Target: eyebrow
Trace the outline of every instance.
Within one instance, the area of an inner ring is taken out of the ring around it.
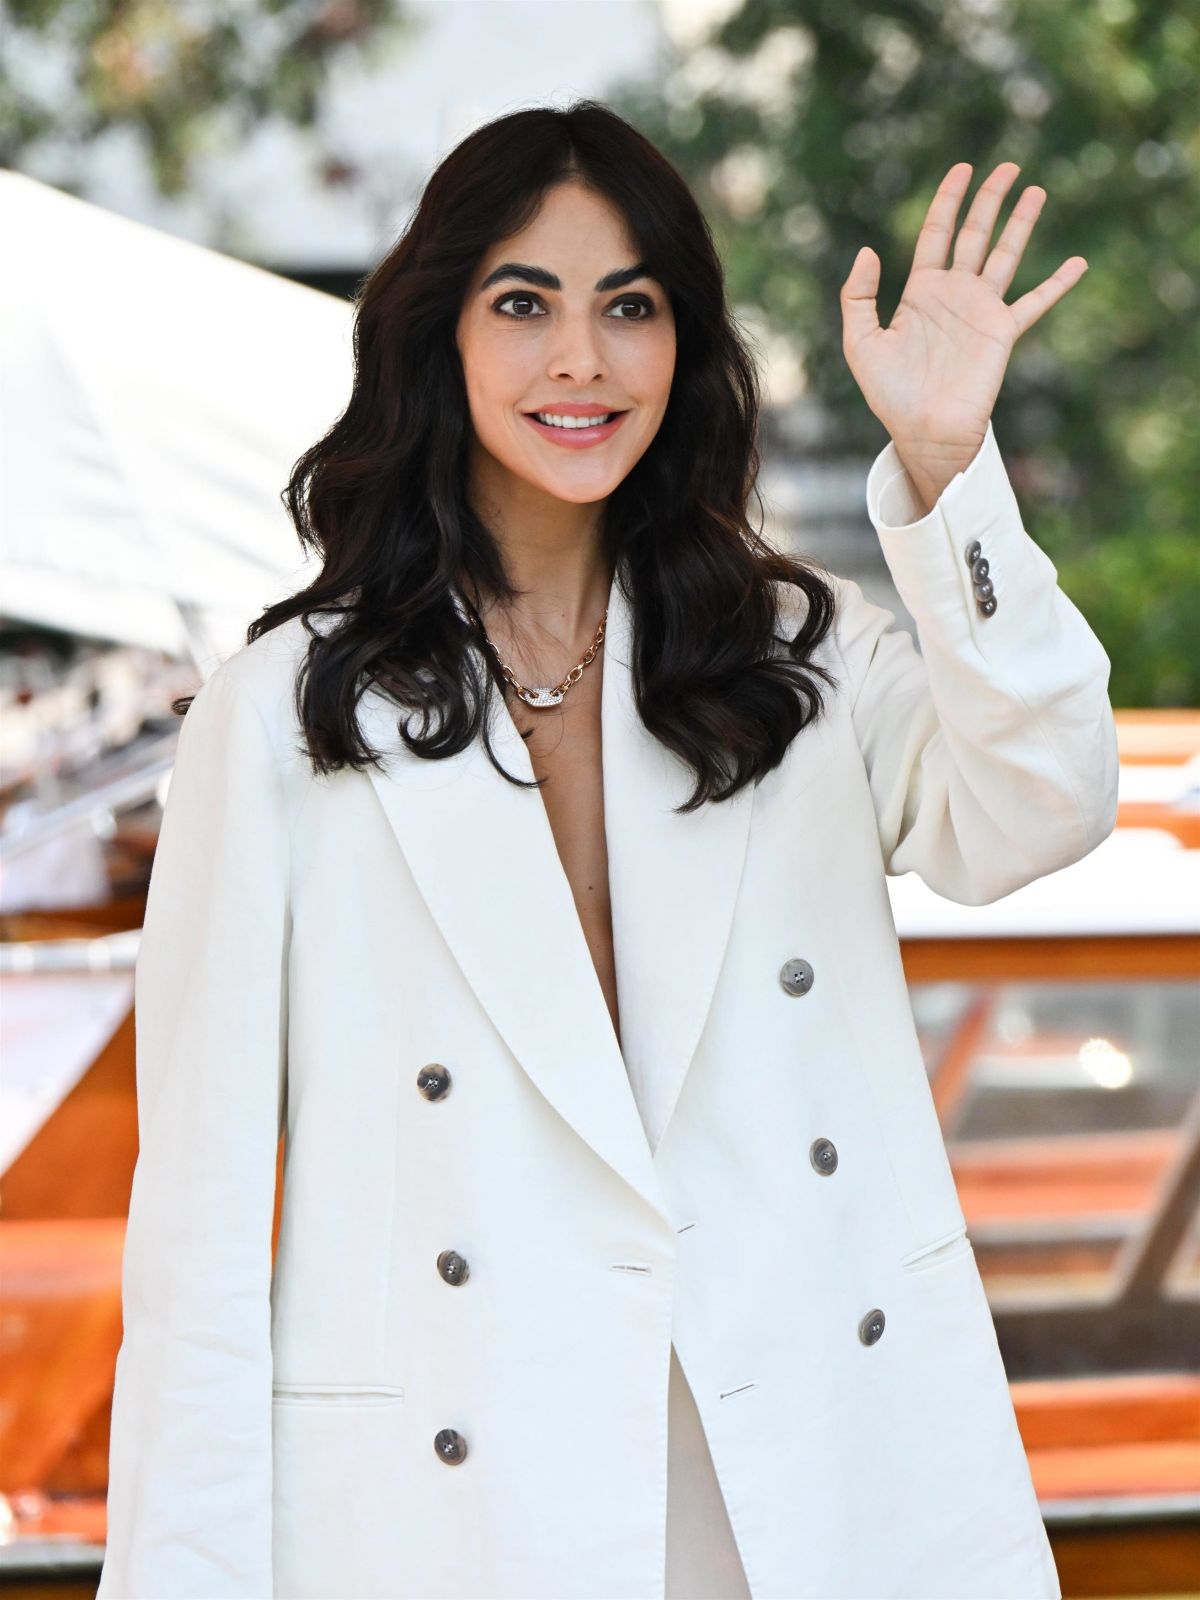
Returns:
[[[562,283],[559,277],[546,269],[517,262],[504,262],[492,270],[481,284],[479,292],[483,293],[500,279],[513,278],[550,290],[561,290]],[[652,276],[647,262],[641,261],[632,266],[612,271],[602,277],[595,285],[596,292],[603,292],[621,287],[639,278]]]

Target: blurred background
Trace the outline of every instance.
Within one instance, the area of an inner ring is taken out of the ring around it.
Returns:
[[[0,1586],[14,1594],[94,1596],[103,1551],[109,1408],[120,1329],[120,1253],[136,1148],[132,966],[179,720],[169,709],[243,642],[250,619],[309,576],[279,496],[295,458],[338,416],[349,390],[351,305],[358,285],[398,235],[436,161],[482,120],[524,106],[596,96],[633,121],[685,174],[715,229],[734,306],[764,372],[762,522],[771,540],[854,578],[911,631],[865,511],[865,474],[885,438],[842,358],[838,291],[862,243],[882,257],[881,318],[895,308],[925,207],[950,164],[1015,161],[1049,196],[1011,293],[1021,294],[1073,253],[1089,260],[1086,277],[1013,351],[994,428],[1027,524],[1110,655],[1122,761],[1118,829],[1092,855],[988,908],[944,902],[911,875],[888,882],[927,1065],[1065,1595],[1200,1596],[1200,183],[1200,13],[1192,6],[1100,0],[198,0],[10,0],[0,8],[0,1490]]]

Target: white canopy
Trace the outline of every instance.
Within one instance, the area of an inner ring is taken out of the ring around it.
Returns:
[[[1,615],[190,657],[204,676],[244,641],[246,625],[264,606],[303,585],[314,574],[279,497],[296,459],[338,417],[351,391],[351,304],[108,211],[18,173],[0,169],[0,517]]]

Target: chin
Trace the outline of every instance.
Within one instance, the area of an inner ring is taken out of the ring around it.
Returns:
[[[622,480],[621,475],[610,475],[602,481],[592,484],[566,483],[547,483],[541,484],[547,493],[564,502],[580,504],[591,504],[605,499],[612,493]]]

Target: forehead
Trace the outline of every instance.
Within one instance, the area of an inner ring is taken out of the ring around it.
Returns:
[[[534,259],[530,252],[552,253],[565,263],[571,260],[593,262],[599,256],[615,256],[603,264],[610,267],[633,259],[634,241],[622,213],[610,200],[575,183],[557,185],[546,194],[538,211],[527,225],[490,245],[484,255],[482,268],[485,272],[498,261],[516,256],[526,260]],[[552,261],[544,260],[538,264],[552,266]]]

